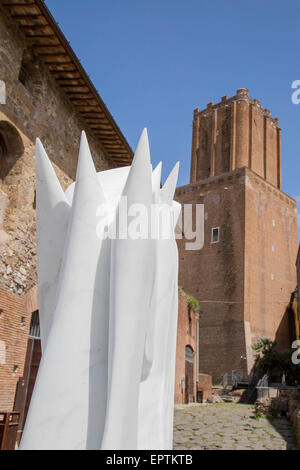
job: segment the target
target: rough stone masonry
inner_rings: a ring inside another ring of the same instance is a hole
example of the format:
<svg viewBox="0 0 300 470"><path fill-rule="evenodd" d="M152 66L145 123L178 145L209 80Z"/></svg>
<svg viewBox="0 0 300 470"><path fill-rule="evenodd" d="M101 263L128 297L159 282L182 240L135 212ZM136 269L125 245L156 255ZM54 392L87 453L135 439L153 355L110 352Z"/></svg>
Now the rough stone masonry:
<svg viewBox="0 0 300 470"><path fill-rule="evenodd" d="M68 45L62 46L62 33L58 32L53 18L45 11L46 7L38 1L31 3L30 9L4 6L0 7L0 411L8 411L13 410L16 386L23 373L31 313L38 308L36 288L35 191L35 170L34 149L36 136L41 139L64 189L75 179L80 134L82 130L86 131L97 170L105 170L118 165L104 144L111 138L99 138L83 118L85 110L98 110L97 98L102 107L100 97L91 99L88 93L90 84L74 58L68 59ZM123 137L115 124L103 104L102 121L109 121L105 125L113 139L122 144ZM78 93L82 92L89 97L90 102L79 101L88 107L76 106L67 93L74 92L75 100ZM52 31L53 37L47 44L35 26L39 24L45 36ZM67 65L61 63L50 65L55 61L65 61ZM33 40L33 35L36 31L39 39ZM37 19L31 19L34 14L39 14ZM41 51L44 58L46 53L47 60L41 59ZM131 157L130 150L127 157Z"/></svg>

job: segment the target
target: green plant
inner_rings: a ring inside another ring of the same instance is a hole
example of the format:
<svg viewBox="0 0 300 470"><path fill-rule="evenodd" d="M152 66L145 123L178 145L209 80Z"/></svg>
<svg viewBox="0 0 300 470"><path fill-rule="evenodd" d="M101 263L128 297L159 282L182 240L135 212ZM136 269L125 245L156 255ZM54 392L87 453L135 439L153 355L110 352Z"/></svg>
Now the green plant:
<svg viewBox="0 0 300 470"><path fill-rule="evenodd" d="M187 298L188 305L192 310L197 311L199 310L200 306L200 305L199 301L192 296L188 295L186 295L186 300Z"/></svg>
<svg viewBox="0 0 300 470"><path fill-rule="evenodd" d="M293 364L291 359L293 351L292 349L282 350L278 351L276 342L261 338L252 348L257 352L255 363L256 368L263 373L268 373L270 377L277 381L281 381L283 374L285 374L286 382L292 385L296 381L300 381L300 366Z"/></svg>

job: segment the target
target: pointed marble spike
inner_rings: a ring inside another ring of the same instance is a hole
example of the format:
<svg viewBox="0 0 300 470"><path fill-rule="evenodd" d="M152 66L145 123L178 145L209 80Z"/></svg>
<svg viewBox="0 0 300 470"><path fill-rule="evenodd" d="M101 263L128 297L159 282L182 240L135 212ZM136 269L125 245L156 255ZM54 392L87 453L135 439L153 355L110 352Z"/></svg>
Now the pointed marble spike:
<svg viewBox="0 0 300 470"><path fill-rule="evenodd" d="M67 233L57 294L57 302L52 325L40 366L21 443L21 449L41 449L95 450L100 448L105 420L107 380L108 333L110 249L110 240L102 240L97 231L98 219L96 214L103 197L101 185L98 180L85 134L83 133L81 139L76 182ZM54 260L57 254L51 253Z"/></svg>
<svg viewBox="0 0 300 470"><path fill-rule="evenodd" d="M44 351L47 338L52 324L53 314L56 306L58 282L63 254L68 224L71 208L66 198L52 165L40 140L36 139L36 173L37 229L38 281L39 289L38 293L39 297L39 309L41 336L41 342L42 350Z"/></svg>
<svg viewBox="0 0 300 470"><path fill-rule="evenodd" d="M81 178L88 177L96 174L96 172L93 160L86 135L86 134L83 130L81 135L79 155L77 168L76 181L77 181Z"/></svg>
<svg viewBox="0 0 300 470"><path fill-rule="evenodd" d="M47 154L40 140L41 139L36 139L36 162L37 184L37 190L42 189L42 192L47 192L48 203L51 205L55 204L58 202L63 201L67 202L65 195L51 163Z"/></svg>
<svg viewBox="0 0 300 470"><path fill-rule="evenodd" d="M162 189L161 190L161 203L164 204L172 204L172 203L174 196L178 178L179 168L180 163L178 162L177 162L167 179Z"/></svg>
<svg viewBox="0 0 300 470"><path fill-rule="evenodd" d="M150 150L149 146L148 133L146 128L144 128L140 137L136 150L134 158L132 163L132 167L133 167L142 161L145 163L147 163L151 164L150 155Z"/></svg>
<svg viewBox="0 0 300 470"><path fill-rule="evenodd" d="M112 241L110 280L111 280L109 314L109 341L108 396L105 429L101 449L117 449L122 450L135 449L137 445L139 388L142 370L145 347L145 339L151 315L150 307L152 286L154 285L155 263L155 245L151 239L145 239L135 240L130 237L120 238ZM141 136L130 172L123 193L127 197L128 211L133 203L145 206L149 214L152 202L152 171L147 133L145 129ZM142 302L145 307L139 308Z"/></svg>
<svg viewBox="0 0 300 470"><path fill-rule="evenodd" d="M128 204L133 203L152 203L148 199L152 197L152 170L150 158L150 153L147 129L145 128L142 133L138 143L134 158L131 167L123 193L123 196L128 196Z"/></svg>
<svg viewBox="0 0 300 470"><path fill-rule="evenodd" d="M86 134L83 130L81 134L80 147L77 168L76 179L75 183L73 200L72 204L74 208L76 199L80 206L85 206L90 199L91 188L95 187L95 191L97 192L98 196L98 203L105 203L105 198L102 186L99 178L98 178L86 135ZM80 213L84 208L76 210Z"/></svg>

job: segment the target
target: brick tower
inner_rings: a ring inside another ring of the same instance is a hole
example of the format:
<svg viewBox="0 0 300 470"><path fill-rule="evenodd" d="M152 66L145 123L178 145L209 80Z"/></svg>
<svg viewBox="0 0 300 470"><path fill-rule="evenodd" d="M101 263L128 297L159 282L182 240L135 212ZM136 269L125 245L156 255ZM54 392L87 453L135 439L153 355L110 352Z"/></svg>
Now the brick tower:
<svg viewBox="0 0 300 470"><path fill-rule="evenodd" d="M204 204L205 218L205 238L203 250L197 251L185 251L185 240L178 241L180 261L179 284L200 301L199 369L201 373L212 374L215 382L219 381L224 373L236 370L249 373L253 365L253 354L252 345L261 337L277 341L279 347L290 347L289 324L286 309L291 293L296 288L297 220L296 201L281 191L281 130L278 126L278 120L271 117L269 110L263 108L258 100L249 98L248 89L239 89L233 98L224 96L219 104L210 103L200 112L197 108L194 113L190 185L177 188L176 199L181 203Z"/></svg>

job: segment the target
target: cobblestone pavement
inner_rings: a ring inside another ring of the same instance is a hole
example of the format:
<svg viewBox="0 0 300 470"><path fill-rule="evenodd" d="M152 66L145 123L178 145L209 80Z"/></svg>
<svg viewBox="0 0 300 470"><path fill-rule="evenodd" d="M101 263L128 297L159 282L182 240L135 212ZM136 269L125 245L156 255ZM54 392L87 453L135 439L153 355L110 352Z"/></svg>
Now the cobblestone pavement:
<svg viewBox="0 0 300 470"><path fill-rule="evenodd" d="M292 428L287 419L283 418L256 418L254 412L253 406L241 404L217 403L219 404L205 404L179 405L175 406L174 431L174 450L293 450L297 450Z"/></svg>

